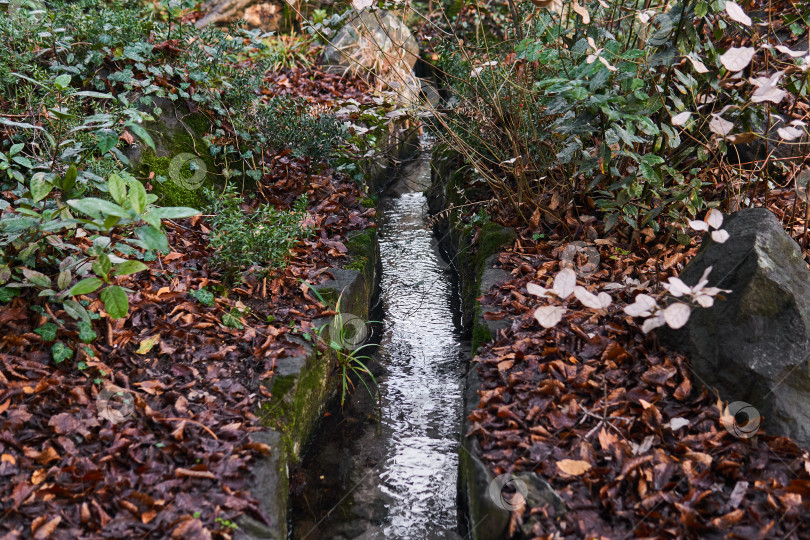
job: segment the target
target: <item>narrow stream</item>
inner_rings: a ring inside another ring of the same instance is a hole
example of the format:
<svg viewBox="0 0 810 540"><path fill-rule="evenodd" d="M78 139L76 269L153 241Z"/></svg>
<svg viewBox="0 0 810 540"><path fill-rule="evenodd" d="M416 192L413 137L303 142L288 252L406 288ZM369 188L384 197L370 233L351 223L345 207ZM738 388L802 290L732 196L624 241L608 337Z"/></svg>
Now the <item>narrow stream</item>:
<svg viewBox="0 0 810 540"><path fill-rule="evenodd" d="M382 216L379 233L383 272L381 287L383 319L379 359L384 371L377 378L380 387L379 406L359 384L342 411L338 411L326 419L310 453L294 477L292 513L292 539L458 539L457 478L457 458L462 402L462 338L456 327L451 306L451 276L426 223L426 200L422 193L430 183L429 155L405 168L398 181L381 202Z"/></svg>

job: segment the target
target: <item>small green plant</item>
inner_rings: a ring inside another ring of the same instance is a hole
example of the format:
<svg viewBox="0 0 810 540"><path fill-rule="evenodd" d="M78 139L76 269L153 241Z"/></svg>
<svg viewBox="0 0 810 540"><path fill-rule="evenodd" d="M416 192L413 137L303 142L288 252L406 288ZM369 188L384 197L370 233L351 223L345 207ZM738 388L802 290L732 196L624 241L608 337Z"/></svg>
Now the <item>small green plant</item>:
<svg viewBox="0 0 810 540"><path fill-rule="evenodd" d="M207 307L211 307L215 305L215 297L213 293L205 289L205 287L195 290L189 291L189 296L195 299L201 304Z"/></svg>
<svg viewBox="0 0 810 540"><path fill-rule="evenodd" d="M206 190L206 194L213 202L209 210L211 231L209 241L214 251L214 264L225 273L227 279L234 279L240 271L253 267L258 268L261 274L284 268L287 262L290 249L303 238L309 235L311 231L302 224L306 213L307 198L304 194L295 203L291 211L280 211L269 205L259 205L247 213L242 209L244 199L234 186L228 186L220 197L211 190Z"/></svg>
<svg viewBox="0 0 810 540"><path fill-rule="evenodd" d="M335 309L336 313L332 322L315 329L314 334L318 340L327 345L335 354L337 358L337 366L341 379L341 408L349 392L355 388L351 376L355 375L373 399L374 394L364 378L367 374L373 384L377 386L376 379L365 363L373 360L370 356L359 354L363 351L375 345L371 343L364 343L358 347L354 346L358 340L357 329L352 325L344 324L346 315L341 311L340 304L342 297L342 293L338 298ZM322 304L328 305L322 295L311 285L307 283ZM329 326L328 339L324 337L325 329Z"/></svg>
<svg viewBox="0 0 810 540"><path fill-rule="evenodd" d="M223 526L223 527L228 528L232 530L237 530L239 526L235 523L229 520L219 517L215 519L215 521Z"/></svg>
<svg viewBox="0 0 810 540"><path fill-rule="evenodd" d="M344 138L344 130L334 115L313 108L303 100L284 97L273 97L267 104L260 107L256 117L261 139L271 147L277 149L289 148L295 156L308 158L312 163L319 163L333 157L335 148Z"/></svg>

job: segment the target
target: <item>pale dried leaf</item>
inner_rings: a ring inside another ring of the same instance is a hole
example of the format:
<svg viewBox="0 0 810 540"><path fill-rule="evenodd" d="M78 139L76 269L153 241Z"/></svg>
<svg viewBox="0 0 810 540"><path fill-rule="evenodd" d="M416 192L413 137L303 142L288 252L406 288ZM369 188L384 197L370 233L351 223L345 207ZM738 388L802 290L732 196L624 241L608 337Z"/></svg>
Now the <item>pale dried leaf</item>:
<svg viewBox="0 0 810 540"><path fill-rule="evenodd" d="M526 287L528 293L539 297L544 298L548 297L549 290L541 286L534 283L528 283Z"/></svg>
<svg viewBox="0 0 810 540"><path fill-rule="evenodd" d="M691 63L693 67L697 73L708 73L708 69L703 62L699 59L695 53L693 53L686 57Z"/></svg>
<svg viewBox="0 0 810 540"><path fill-rule="evenodd" d="M615 67L610 64L606 58L600 56L598 59L604 65L611 71L618 71L618 68Z"/></svg>
<svg viewBox="0 0 810 540"><path fill-rule="evenodd" d="M692 289L688 286L679 278L673 276L668 279L668 283L663 285L673 296L678 297L691 294Z"/></svg>
<svg viewBox="0 0 810 540"><path fill-rule="evenodd" d="M721 62L726 69L731 72L738 72L744 69L749 65L756 51L753 47L732 47L725 52L720 58Z"/></svg>
<svg viewBox="0 0 810 540"><path fill-rule="evenodd" d="M711 295L705 294L699 294L695 299L700 306L706 308L712 307L714 300Z"/></svg>
<svg viewBox="0 0 810 540"><path fill-rule="evenodd" d="M553 287L554 292L561 298L566 298L571 295L576 285L576 272L570 268L563 268L555 277Z"/></svg>
<svg viewBox="0 0 810 540"><path fill-rule="evenodd" d="M810 51L805 50L801 51L796 51L782 45L777 45L775 48L780 52L790 55L792 58L796 58L806 56Z"/></svg>
<svg viewBox="0 0 810 540"><path fill-rule="evenodd" d="M797 139L801 137L804 133L803 131L792 126L786 126L777 129L777 132L781 139L787 141L792 141Z"/></svg>
<svg viewBox="0 0 810 540"><path fill-rule="evenodd" d="M688 111L684 111L672 117L671 122L673 126L680 126L684 125L688 121L692 114L692 113Z"/></svg>
<svg viewBox="0 0 810 540"><path fill-rule="evenodd" d="M688 322L691 312L691 307L687 304L679 302L676 302L667 307L663 312L664 320L669 327L674 329L678 329L684 326Z"/></svg>
<svg viewBox="0 0 810 540"><path fill-rule="evenodd" d="M739 5L732 1L726 0L725 6L725 10L729 17L733 20L742 24L746 26L751 26L752 22L750 18L743 10Z"/></svg>
<svg viewBox="0 0 810 540"><path fill-rule="evenodd" d="M572 4L572 8L576 13L582 17L582 21L586 25L590 23L590 15L587 9L579 4L576 0L574 0Z"/></svg>
<svg viewBox="0 0 810 540"><path fill-rule="evenodd" d="M648 318L644 322L642 326L642 330L645 334L656 328L663 326L665 322L663 315L657 314L656 316Z"/></svg>
<svg viewBox="0 0 810 540"><path fill-rule="evenodd" d="M723 216L721 212L715 208L711 208L706 214L705 221L711 228L718 229L722 226L723 220Z"/></svg>
<svg viewBox="0 0 810 540"><path fill-rule="evenodd" d="M699 220L690 220L689 225L693 230L700 231L709 231L709 226L705 221Z"/></svg>
<svg viewBox="0 0 810 540"><path fill-rule="evenodd" d="M643 293L636 296L633 304L625 306L624 311L627 315L634 317L639 317L648 316L656 306L656 302L654 298L646 294Z"/></svg>
<svg viewBox="0 0 810 540"><path fill-rule="evenodd" d="M361 11L373 5L374 1L372 0L352 0L352 5L357 11Z"/></svg>
<svg viewBox="0 0 810 540"><path fill-rule="evenodd" d="M534 313L534 316L541 325L545 328L549 328L553 327L560 322L566 310L562 307L558 306L544 306L536 309Z"/></svg>
<svg viewBox="0 0 810 540"><path fill-rule="evenodd" d="M783 100L787 94L787 92L773 85L762 85L754 91L752 98L752 102L756 103L763 102L770 102L777 104Z"/></svg>
<svg viewBox="0 0 810 540"><path fill-rule="evenodd" d="M557 467L560 472L572 476L578 476L583 474L592 468L591 464L582 460L563 459L557 462Z"/></svg>
<svg viewBox="0 0 810 540"><path fill-rule="evenodd" d="M670 428L674 431L676 431L690 424L689 420L680 417L676 417L671 419L669 423Z"/></svg>
<svg viewBox="0 0 810 540"><path fill-rule="evenodd" d="M576 286L573 291L574 295L584 306L592 309L599 310L609 307L611 302L611 298L609 294L603 292L598 295L593 294L583 287L580 286Z"/></svg>
<svg viewBox="0 0 810 540"><path fill-rule="evenodd" d="M730 134L730 133L734 127L733 123L726 120L719 116L713 116L712 120L710 121L709 128L712 132L716 134L724 137Z"/></svg>
<svg viewBox="0 0 810 540"><path fill-rule="evenodd" d="M725 230L716 230L711 233L712 240L718 243L725 243L729 237L729 233Z"/></svg>

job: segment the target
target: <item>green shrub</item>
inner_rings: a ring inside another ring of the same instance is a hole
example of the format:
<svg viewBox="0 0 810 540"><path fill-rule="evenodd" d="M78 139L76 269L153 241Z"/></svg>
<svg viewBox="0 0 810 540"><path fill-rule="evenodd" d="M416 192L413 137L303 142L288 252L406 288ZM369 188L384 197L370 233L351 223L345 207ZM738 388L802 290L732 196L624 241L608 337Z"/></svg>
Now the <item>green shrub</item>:
<svg viewBox="0 0 810 540"><path fill-rule="evenodd" d="M564 4L561 12L536 9L531 27L522 23L532 5L523 1L515 24L518 41L478 48L450 39L440 51L439 70L459 101L449 114L436 115L434 122L441 140L462 153L500 201L527 222L534 213L551 213L550 195L555 192L567 201L574 197L591 198L604 213L607 230L622 221L634 228L650 227L657 232L661 216L670 224L680 224L703 209L702 187L717 176L736 179L734 145L765 136L778 91L761 100L752 95L762 80L750 81L731 72L748 69L748 62L738 68L726 50L737 36L750 37L759 56L772 54L775 37L758 34L756 21L746 24L730 17L723 2L679 1L667 6L634 0L621 3ZM803 60L788 59L790 65L778 87L801 96L809 81ZM767 182L768 167L755 163L753 180ZM729 190L740 183L728 182Z"/></svg>
<svg viewBox="0 0 810 540"><path fill-rule="evenodd" d="M211 229L209 241L214 253L213 264L224 273L227 280L235 279L239 271L255 267L261 274L284 268L287 263L290 249L303 238L308 237L311 231L302 224L306 214L307 196L303 195L296 202L291 211L280 211L269 205L258 205L248 213L243 209L244 199L231 184L221 195L210 190L206 190L206 196L213 201L207 213L211 215L208 219Z"/></svg>

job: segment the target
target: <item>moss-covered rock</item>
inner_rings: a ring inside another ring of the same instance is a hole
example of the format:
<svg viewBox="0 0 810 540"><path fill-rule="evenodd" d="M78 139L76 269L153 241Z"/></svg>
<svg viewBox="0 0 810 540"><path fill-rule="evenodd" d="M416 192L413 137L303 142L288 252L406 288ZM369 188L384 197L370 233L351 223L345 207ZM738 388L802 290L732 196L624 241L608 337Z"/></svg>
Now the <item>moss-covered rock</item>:
<svg viewBox="0 0 810 540"><path fill-rule="evenodd" d="M211 155L205 136L213 128L210 120L202 112L191 112L187 105L174 102L167 99L157 98L153 103L162 111L159 117L143 126L153 139L155 146L154 150L141 142L133 143L127 150L127 156L130 160L135 174L143 178L149 177L152 172L155 176L151 181L153 193L159 197L157 204L163 206L186 206L194 208L203 208L208 204L203 194L203 188L217 185L217 179L222 178L222 169ZM191 172L189 164L193 163L197 170Z"/></svg>

